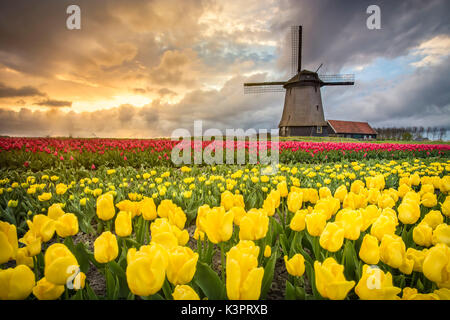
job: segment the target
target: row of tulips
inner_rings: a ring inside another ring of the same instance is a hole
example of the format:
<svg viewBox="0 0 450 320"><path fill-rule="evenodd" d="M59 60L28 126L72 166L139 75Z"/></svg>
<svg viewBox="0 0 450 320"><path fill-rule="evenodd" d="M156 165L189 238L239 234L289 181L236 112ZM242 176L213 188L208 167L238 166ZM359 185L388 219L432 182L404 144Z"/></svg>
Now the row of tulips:
<svg viewBox="0 0 450 320"><path fill-rule="evenodd" d="M126 166L140 167L144 163L150 166L157 166L161 165L172 166L171 153L173 149L179 142L166 139L147 140L127 139L67 139L45 138L0 138L0 163L1 167L19 168L28 167L36 171L51 167L88 168L94 170L102 165L115 166ZM417 157L447 157L450 150L450 145L444 144L429 145L425 144L356 143L316 142L289 141L281 141L274 146L279 154L279 160L283 163L316 163L340 161L344 159L350 160L377 159L401 159ZM230 145L216 141L192 141L185 144L191 151L191 162L194 163L196 151L217 153L220 149L223 155L220 160L226 163L227 154L232 153L237 160L237 152L244 151L247 160L266 149L270 151L273 143L264 141L236 141Z"/></svg>
<svg viewBox="0 0 450 320"><path fill-rule="evenodd" d="M187 167L136 174L136 170L123 168L104 170L101 180L96 177L83 177L79 181L61 180L57 175L24 176L20 171L16 182L10 172L1 180L0 265L0 299L7 299L96 299L100 298L115 299L265 299L270 290L277 260L282 259L289 276L285 284L285 299L450 299L450 225L450 189L449 162L416 161L399 164L395 162L358 162L315 167L280 166L280 174L272 177L262 174L260 170L234 168L229 166L211 169L210 174ZM89 275L94 268L101 273L107 288L102 295L91 289ZM92 247L79 239L84 232L96 237ZM24 225L19 219L26 209Z"/></svg>

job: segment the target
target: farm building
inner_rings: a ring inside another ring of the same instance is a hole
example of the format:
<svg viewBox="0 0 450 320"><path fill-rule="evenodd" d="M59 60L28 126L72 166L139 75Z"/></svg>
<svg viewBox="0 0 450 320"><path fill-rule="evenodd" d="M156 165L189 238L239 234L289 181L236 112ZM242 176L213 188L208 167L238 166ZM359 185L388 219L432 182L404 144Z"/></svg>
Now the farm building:
<svg viewBox="0 0 450 320"><path fill-rule="evenodd" d="M366 122L345 121L339 120L328 120L328 135L330 136L351 138L358 139L376 139L378 133Z"/></svg>

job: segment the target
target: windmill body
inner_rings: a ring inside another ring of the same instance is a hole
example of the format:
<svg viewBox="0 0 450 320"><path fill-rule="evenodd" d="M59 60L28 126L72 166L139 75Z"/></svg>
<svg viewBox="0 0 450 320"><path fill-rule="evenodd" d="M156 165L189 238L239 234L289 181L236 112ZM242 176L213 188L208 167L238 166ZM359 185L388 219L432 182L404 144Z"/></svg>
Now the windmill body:
<svg viewBox="0 0 450 320"><path fill-rule="evenodd" d="M301 69L302 26L298 26L291 29L292 41L292 61L293 77L287 81L254 83L244 83L244 93L278 92L285 91L285 99L283 113L278 127L280 136L323 136L328 135L327 130L327 122L325 121L321 95L320 90L322 86L333 85L354 85L354 75L320 75L316 72Z"/></svg>

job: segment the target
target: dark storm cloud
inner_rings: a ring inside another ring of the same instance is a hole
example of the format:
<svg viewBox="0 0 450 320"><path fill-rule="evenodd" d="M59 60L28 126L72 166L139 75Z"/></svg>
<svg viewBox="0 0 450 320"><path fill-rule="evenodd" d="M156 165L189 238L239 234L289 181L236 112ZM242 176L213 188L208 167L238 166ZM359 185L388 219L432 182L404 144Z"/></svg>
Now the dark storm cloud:
<svg viewBox="0 0 450 320"><path fill-rule="evenodd" d="M450 33L450 25L448 15L450 11L450 1L444 0L411 0L405 1L375 0L342 1L330 0L281 0L280 13L272 23L272 30L284 36L289 32L292 25L303 25L303 68L315 69L321 63L325 63L321 71L338 72L343 65L352 66L368 63L377 57L393 58L407 54L408 50L415 47L424 41L436 35ZM369 16L366 11L369 5L379 5L381 12L381 30L369 30L366 26L366 21ZM279 63L285 69L290 67L290 53L284 55L285 59ZM289 46L281 49L290 51Z"/></svg>
<svg viewBox="0 0 450 320"><path fill-rule="evenodd" d="M8 86L3 83L0 82L0 98L22 97L39 96L44 96L45 94L41 92L36 88L31 86L23 86L19 88L16 88Z"/></svg>
<svg viewBox="0 0 450 320"><path fill-rule="evenodd" d="M72 102L71 101L67 101L50 99L45 99L47 100L43 100L36 103L33 105L52 107L70 107L72 106Z"/></svg>
<svg viewBox="0 0 450 320"><path fill-rule="evenodd" d="M415 73L409 76L402 82L393 81L385 84L379 83L381 88L373 90L370 95L352 95L350 90L344 93L343 99L338 94L324 95L329 107L327 113L328 119L340 119L368 121L375 126L439 126L450 127L450 121L449 117L450 111L450 80L448 76L450 72L450 58L448 58L440 65L427 68L418 68ZM361 92L374 87L374 83L366 83L357 84L356 90Z"/></svg>

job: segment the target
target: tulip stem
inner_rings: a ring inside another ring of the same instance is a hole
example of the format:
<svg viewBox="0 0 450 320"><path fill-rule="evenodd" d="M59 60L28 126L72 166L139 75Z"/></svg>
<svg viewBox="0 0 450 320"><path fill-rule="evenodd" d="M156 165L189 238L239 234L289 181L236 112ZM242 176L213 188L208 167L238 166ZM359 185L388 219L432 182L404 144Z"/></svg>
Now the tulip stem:
<svg viewBox="0 0 450 320"><path fill-rule="evenodd" d="M225 265L224 248L224 243L222 242L220 242L221 260L221 274L222 282L225 283Z"/></svg>

